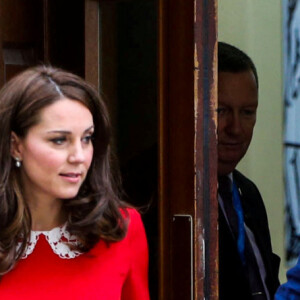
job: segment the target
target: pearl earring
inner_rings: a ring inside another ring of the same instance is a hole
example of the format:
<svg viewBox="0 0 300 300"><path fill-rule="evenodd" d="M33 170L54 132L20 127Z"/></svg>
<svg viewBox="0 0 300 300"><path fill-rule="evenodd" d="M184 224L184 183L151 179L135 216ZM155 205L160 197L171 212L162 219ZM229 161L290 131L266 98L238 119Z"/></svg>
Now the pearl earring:
<svg viewBox="0 0 300 300"><path fill-rule="evenodd" d="M21 167L21 163L20 159L16 157L15 160L15 165L18 169L19 168Z"/></svg>

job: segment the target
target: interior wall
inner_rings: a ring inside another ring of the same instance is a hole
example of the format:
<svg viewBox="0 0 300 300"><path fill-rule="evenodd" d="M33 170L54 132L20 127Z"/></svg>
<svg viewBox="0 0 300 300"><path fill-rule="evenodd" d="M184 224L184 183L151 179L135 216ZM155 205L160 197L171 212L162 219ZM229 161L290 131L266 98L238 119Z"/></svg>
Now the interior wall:
<svg viewBox="0 0 300 300"><path fill-rule="evenodd" d="M281 257L280 281L284 283L286 270L284 258L284 208L283 161L283 152L282 139L283 127L282 52L282 16L280 0L267 1L255 0L229 0L218 2L218 39L234 45L247 53L253 60L257 68L259 79L259 104L256 124L252 143L246 155L238 166L238 169L255 182L261 192L267 210L272 241L273 251Z"/></svg>

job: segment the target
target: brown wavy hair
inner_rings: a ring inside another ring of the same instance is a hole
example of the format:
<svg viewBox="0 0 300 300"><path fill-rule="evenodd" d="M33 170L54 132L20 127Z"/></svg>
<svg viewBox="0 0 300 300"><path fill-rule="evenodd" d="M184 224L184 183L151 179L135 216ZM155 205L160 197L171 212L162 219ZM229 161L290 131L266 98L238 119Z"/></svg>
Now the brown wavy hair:
<svg viewBox="0 0 300 300"><path fill-rule="evenodd" d="M69 72L49 66L37 66L24 71L9 81L0 92L0 240L0 275L4 274L13 268L16 263L22 256L26 248L31 230L31 214L22 192L18 171L11 156L11 133L13 132L23 139L31 127L38 123L40 110L63 98L67 98L78 101L85 105L92 114L95 128L93 143L94 153L91 165L86 178L79 190L77 196L63 201L63 208L67 214L67 230L72 234L76 235L80 243L74 248L82 252L87 252L101 239L107 242L120 241L126 234L127 229L126 220L126 204L120 200L120 190L112 173L110 142L111 138L111 129L107 110L97 91L83 79Z"/></svg>

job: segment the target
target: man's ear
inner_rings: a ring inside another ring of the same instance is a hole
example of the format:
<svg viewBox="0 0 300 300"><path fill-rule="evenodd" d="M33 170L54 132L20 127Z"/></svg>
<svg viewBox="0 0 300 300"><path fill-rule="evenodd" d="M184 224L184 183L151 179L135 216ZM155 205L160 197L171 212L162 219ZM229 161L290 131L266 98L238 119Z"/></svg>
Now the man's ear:
<svg viewBox="0 0 300 300"><path fill-rule="evenodd" d="M22 159L22 150L21 139L17 136L15 132L11 132L11 143L10 147L11 151L11 156L15 159L23 160Z"/></svg>

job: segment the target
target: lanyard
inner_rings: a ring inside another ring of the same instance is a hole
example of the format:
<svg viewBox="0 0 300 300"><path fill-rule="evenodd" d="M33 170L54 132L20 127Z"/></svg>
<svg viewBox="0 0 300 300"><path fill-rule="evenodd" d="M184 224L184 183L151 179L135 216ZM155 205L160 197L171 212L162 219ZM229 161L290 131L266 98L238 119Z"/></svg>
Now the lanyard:
<svg viewBox="0 0 300 300"><path fill-rule="evenodd" d="M245 235L244 218L243 211L239 194L238 189L235 183L233 181L233 191L232 189L233 195L233 205L238 217L238 237L237 244L239 255L244 266L246 262L245 257Z"/></svg>

